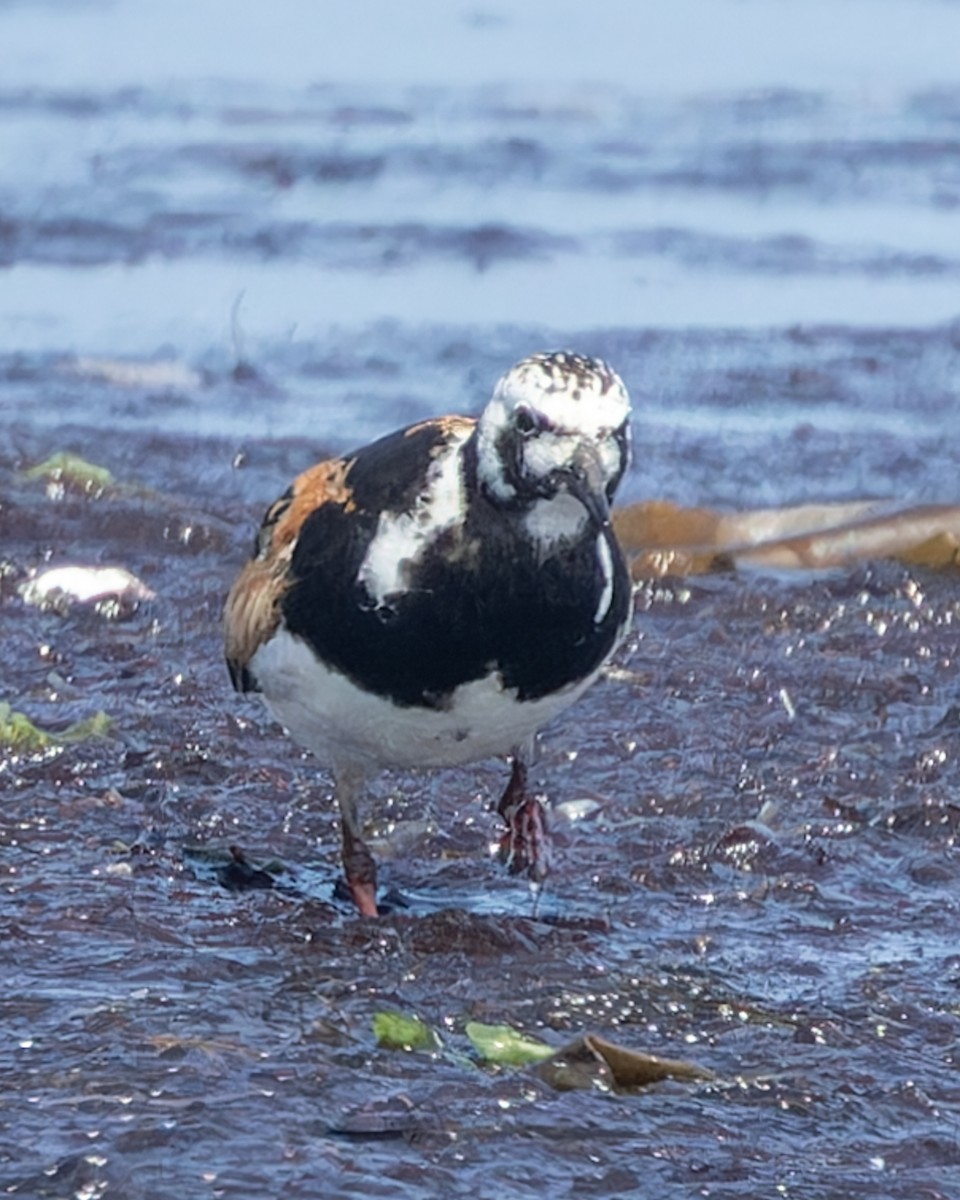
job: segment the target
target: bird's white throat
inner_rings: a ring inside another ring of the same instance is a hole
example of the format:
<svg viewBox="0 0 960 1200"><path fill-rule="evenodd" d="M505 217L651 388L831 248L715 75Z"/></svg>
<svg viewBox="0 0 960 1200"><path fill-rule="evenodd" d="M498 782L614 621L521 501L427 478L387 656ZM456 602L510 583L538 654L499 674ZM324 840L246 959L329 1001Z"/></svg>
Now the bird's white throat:
<svg viewBox="0 0 960 1200"><path fill-rule="evenodd" d="M524 527L530 538L542 546L545 551L561 541L574 540L581 534L588 520L588 513L582 502L570 493L562 492L551 497L537 500L524 516Z"/></svg>

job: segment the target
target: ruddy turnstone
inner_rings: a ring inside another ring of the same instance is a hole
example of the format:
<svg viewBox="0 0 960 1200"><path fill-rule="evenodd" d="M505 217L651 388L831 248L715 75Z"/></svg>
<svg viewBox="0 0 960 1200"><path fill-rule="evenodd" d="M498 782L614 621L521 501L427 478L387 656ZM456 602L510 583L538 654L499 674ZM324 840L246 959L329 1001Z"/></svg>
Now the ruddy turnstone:
<svg viewBox="0 0 960 1200"><path fill-rule="evenodd" d="M618 375L601 360L558 351L525 358L502 377L478 419L450 415L409 426L341 458L324 461L302 473L265 514L253 555L232 586L225 610L226 656L233 684L238 691L260 691L279 722L332 769L342 821L342 859L348 884L361 915L377 916L375 863L362 837L357 805L369 775L383 768L439 768L512 753L512 773L498 809L508 826L500 851L509 868L542 880L548 863L542 803L527 793L527 768L536 732L576 700L597 677L627 628L632 612L630 576L609 522L609 504L628 464L630 399Z"/></svg>

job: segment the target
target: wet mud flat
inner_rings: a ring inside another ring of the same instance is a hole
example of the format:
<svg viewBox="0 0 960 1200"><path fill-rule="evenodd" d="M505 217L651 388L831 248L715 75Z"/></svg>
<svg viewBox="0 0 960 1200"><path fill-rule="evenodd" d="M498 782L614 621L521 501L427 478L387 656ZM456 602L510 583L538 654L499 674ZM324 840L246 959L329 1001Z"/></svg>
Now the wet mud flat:
<svg viewBox="0 0 960 1200"><path fill-rule="evenodd" d="M411 9L396 4L255 6L114 4L0 5L0 714L0 1067L0 1194L73 1200L205 1197L757 1197L951 1198L960 1195L957 570L872 560L815 573L733 570L641 582L634 627L605 680L543 736L536 781L550 796L558 865L538 900L490 856L504 763L379 780L366 813L384 884L409 902L372 924L335 899L339 837L329 777L226 681L219 610L263 510L311 462L433 413L478 410L503 369L532 350L565 347L608 357L633 394L636 459L619 498L729 511L888 498L912 506L960 501L957 6L935 2L648 5L629 29L620 6L418 6L423 31L410 37ZM478 1023L561 1048L586 1034L693 1064L712 1074L618 1091L605 1076L569 1091L534 1067L483 1064L469 1032ZM77 565L130 572L122 591L71 604L44 572ZM384 1013L419 1021L419 1050L378 1044ZM63 451L110 472L64 479Z"/></svg>
<svg viewBox="0 0 960 1200"><path fill-rule="evenodd" d="M813 575L731 571L641 583L634 629L606 679L543 736L537 778L551 798L558 867L538 901L489 855L504 764L381 779L366 815L385 884L410 904L371 924L334 899L339 843L329 778L250 702L230 694L220 652L220 606L262 510L291 475L339 440L185 437L144 428L163 403L186 414L209 405L273 404L270 378L297 379L298 362L266 355L254 372L211 372L196 386L123 385L52 359L7 367L3 396L52 395L62 411L117 411L117 429L11 419L0 436L0 591L4 635L3 700L52 736L41 749L7 744L0 753L4 1065L0 1178L5 1194L48 1197L231 1195L535 1196L748 1195L953 1196L959 1175L957 1044L960 1001L957 626L957 575L876 561ZM779 499L824 495L842 475L848 499L868 477L880 494L948 498L957 459L933 406L904 423L891 396L957 354L951 329L881 337L824 331L768 338L761 367L754 343L729 335L642 336L611 332L594 340L631 382L655 377L688 398L707 359L715 420L662 418L638 399L638 454L624 493L719 505L768 499L773 463ZM470 1022L501 1023L559 1048L585 1032L701 1066L715 1077L620 1093L606 1084L561 1092L530 1068L481 1066L464 1031ZM23 594L33 572L65 563L126 567L154 596L75 604ZM436 330L419 339L426 372L463 389L464 361L510 348ZM383 1011L415 1015L439 1037L433 1050L378 1047L372 1022ZM754 395L770 394L768 422L741 424L721 397L741 386L748 361ZM232 845L273 876L274 887L230 890L221 871ZM108 468L113 478L72 482L42 462L65 449ZM410 363L407 341L375 331L378 362ZM109 720L78 741L64 735L103 712Z"/></svg>

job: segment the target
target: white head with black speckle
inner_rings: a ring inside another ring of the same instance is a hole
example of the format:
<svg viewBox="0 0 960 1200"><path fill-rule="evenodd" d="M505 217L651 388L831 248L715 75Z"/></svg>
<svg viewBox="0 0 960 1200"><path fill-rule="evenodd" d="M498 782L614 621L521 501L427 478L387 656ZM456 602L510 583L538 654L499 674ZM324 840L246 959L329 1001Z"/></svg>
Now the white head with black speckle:
<svg viewBox="0 0 960 1200"><path fill-rule="evenodd" d="M567 493L578 497L590 511L605 510L628 464L630 403L627 391L618 375L604 361L564 351L534 354L518 363L500 379L477 424L478 478L493 503L523 507Z"/></svg>

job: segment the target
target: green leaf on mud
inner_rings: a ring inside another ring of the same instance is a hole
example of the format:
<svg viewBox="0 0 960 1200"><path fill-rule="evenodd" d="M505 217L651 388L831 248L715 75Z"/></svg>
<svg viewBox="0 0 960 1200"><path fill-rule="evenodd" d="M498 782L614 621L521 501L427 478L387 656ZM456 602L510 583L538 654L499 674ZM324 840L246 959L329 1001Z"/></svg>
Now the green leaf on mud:
<svg viewBox="0 0 960 1200"><path fill-rule="evenodd" d="M379 1045L388 1049L417 1050L436 1050L439 1046L439 1039L433 1030L418 1017L395 1012L382 1011L375 1014L373 1020L373 1029Z"/></svg>
<svg viewBox="0 0 960 1200"><path fill-rule="evenodd" d="M43 462L25 470L25 476L29 479L49 479L68 484L91 493L99 493L114 486L114 477L108 469L89 462L81 457L69 452L57 452Z"/></svg>
<svg viewBox="0 0 960 1200"><path fill-rule="evenodd" d="M464 1029L480 1058L490 1063L507 1066L524 1066L539 1063L553 1056L556 1052L556 1048L547 1044L529 1039L509 1026L501 1025L493 1026L470 1021Z"/></svg>
<svg viewBox="0 0 960 1200"><path fill-rule="evenodd" d="M105 735L113 725L112 718L101 711L86 719L75 723L60 733L54 733L40 728L24 714L13 709L8 702L0 702L0 745L24 752L34 752L65 743L74 743Z"/></svg>

